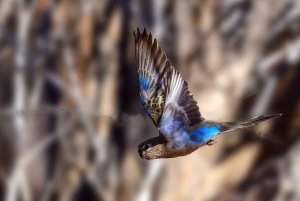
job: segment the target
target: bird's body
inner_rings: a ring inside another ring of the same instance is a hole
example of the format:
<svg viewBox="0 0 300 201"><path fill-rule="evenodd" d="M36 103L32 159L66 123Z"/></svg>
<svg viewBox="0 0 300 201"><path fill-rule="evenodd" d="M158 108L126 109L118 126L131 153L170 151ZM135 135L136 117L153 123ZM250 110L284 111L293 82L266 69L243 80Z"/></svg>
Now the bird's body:
<svg viewBox="0 0 300 201"><path fill-rule="evenodd" d="M247 127L272 118L278 117L279 115L257 117L241 123L229 122L218 122L205 120L201 115L196 102L188 89L187 83L183 80L181 76L171 64L166 55L158 45L156 39L152 41L152 35L147 33L145 29L143 33L138 30L134 34L135 38L136 56L137 61L140 87L140 100L145 111L159 130L160 135L145 141L139 145L139 153L141 157L145 159L170 158L187 155L204 145L213 143L213 138L221 133L235 129Z"/></svg>

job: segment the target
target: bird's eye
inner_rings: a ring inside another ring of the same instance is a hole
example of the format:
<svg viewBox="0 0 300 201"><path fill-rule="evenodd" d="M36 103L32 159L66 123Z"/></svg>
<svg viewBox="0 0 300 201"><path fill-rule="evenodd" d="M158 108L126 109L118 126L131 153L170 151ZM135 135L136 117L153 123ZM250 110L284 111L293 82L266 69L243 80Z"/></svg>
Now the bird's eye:
<svg viewBox="0 0 300 201"><path fill-rule="evenodd" d="M146 143L143 147L143 150L146 150L150 148L151 147L147 144Z"/></svg>

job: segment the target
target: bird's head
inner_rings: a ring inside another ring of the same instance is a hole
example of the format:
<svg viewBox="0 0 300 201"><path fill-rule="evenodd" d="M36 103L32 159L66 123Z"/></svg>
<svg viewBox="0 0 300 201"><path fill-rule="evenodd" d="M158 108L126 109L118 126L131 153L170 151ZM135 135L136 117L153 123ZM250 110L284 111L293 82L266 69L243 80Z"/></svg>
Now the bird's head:
<svg viewBox="0 0 300 201"><path fill-rule="evenodd" d="M165 149L165 145L164 142L159 139L155 138L153 138L148 140L147 140L141 143L138 147L138 152L141 158L148 160L154 159L161 158L164 156Z"/></svg>

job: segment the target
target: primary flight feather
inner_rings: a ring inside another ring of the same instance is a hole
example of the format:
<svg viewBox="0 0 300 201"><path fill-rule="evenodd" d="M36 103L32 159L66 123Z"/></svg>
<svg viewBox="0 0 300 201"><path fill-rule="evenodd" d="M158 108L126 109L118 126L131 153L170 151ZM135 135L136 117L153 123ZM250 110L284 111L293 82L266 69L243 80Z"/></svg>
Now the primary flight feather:
<svg viewBox="0 0 300 201"><path fill-rule="evenodd" d="M188 89L188 85L182 78L178 71L172 66L166 55L155 39L153 40L151 33L147 33L146 29L141 33L139 29L134 33L135 41L135 50L136 60L138 67L138 73L140 88L140 101L146 113L152 120L159 132L159 136L152 138L141 143L138 147L138 151L141 157L145 159L168 158L172 158L187 155L204 145L209 145L213 144L213 138L223 132L250 126L266 120L275 118L281 115L263 116L257 117L241 123L229 122L218 122L205 120L201 115L197 103Z"/></svg>

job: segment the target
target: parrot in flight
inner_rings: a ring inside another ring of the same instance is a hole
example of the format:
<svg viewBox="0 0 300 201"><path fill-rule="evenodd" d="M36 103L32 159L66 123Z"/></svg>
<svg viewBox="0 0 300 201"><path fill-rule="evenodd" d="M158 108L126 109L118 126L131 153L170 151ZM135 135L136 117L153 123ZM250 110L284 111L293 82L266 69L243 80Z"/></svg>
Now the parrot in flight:
<svg viewBox="0 0 300 201"><path fill-rule="evenodd" d="M153 41L152 34L147 32L145 28L142 34L138 28L134 33L135 43L135 58L136 58L140 91L139 97L146 114L149 116L159 131L159 135L143 142L138 147L138 152L141 158L148 160L162 158L173 158L187 155L205 145L213 145L215 142L214 138L218 135L222 133L251 126L267 120L274 119L282 114L277 114L269 116L259 116L243 122L219 122L205 119L201 115L197 104L188 88L188 84L183 79L179 72L172 66L165 53L158 44L156 38Z"/></svg>

